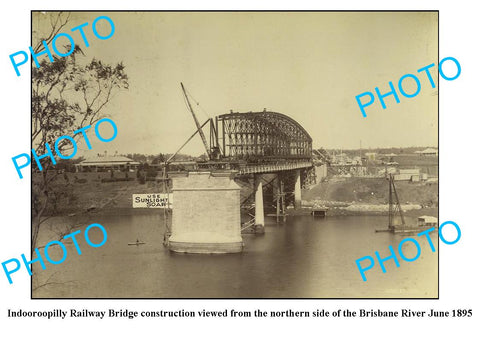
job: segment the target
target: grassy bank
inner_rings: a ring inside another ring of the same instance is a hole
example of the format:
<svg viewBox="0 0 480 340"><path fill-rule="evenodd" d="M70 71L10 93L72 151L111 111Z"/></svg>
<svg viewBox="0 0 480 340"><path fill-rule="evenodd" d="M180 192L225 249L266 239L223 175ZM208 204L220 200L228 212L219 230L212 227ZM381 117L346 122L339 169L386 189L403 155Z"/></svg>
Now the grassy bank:
<svg viewBox="0 0 480 340"><path fill-rule="evenodd" d="M132 209L132 194L151 193L159 193L163 191L163 184L148 180L144 185L135 179L129 181L113 182L102 182L102 179L110 179L110 173L67 173L66 177L62 174L56 176L52 183L56 193L53 198L55 203L51 215L66 215L95 209L98 213L110 214L155 213L156 209ZM318 205L330 207L329 214L350 215L362 214L362 211L349 211L344 208L353 205L379 205L388 204L388 180L375 178L342 178L336 179L332 178L327 181L318 184L307 190L303 190L302 194L305 205ZM396 185L400 200L402 204L420 205L424 209L435 209L438 205L438 183L433 184L402 182L398 181ZM34 185L40 178L40 174L34 174ZM384 212L366 211L370 214L384 214ZM115 173L116 177L125 177L125 173ZM130 173L131 178L136 174Z"/></svg>
<svg viewBox="0 0 480 340"><path fill-rule="evenodd" d="M52 210L48 214L59 215L66 215L76 213L80 213L87 210L96 210L106 214L113 214L124 213L128 211L139 213L150 210L154 210L159 211L156 209L132 209L132 194L151 193L158 193L162 192L163 185L152 181L148 181L144 184L140 184L135 177L135 173L129 173L129 177L133 180L114 182L102 182L102 179L111 179L110 173L67 173L56 175L51 184L52 188L50 195L52 202ZM33 174L33 185L40 180L40 174ZM114 173L115 178L125 178L125 173Z"/></svg>
<svg viewBox="0 0 480 340"><path fill-rule="evenodd" d="M307 201L322 200L320 201L372 204L388 204L389 186L388 181L383 178L332 178L327 181L320 183L309 189L303 190L302 198ZM397 181L395 184L399 197L401 203L408 204L408 203L421 205L423 207L434 207L438 206L438 183L414 183L406 181Z"/></svg>

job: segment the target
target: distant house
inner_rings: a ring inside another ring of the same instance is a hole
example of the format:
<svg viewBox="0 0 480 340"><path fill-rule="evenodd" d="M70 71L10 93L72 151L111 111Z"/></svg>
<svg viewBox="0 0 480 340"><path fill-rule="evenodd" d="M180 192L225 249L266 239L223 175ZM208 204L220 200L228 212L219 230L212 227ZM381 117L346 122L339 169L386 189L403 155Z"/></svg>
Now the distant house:
<svg viewBox="0 0 480 340"><path fill-rule="evenodd" d="M77 172L83 172L87 171L92 172L101 172L113 170L124 171L133 171L137 169L140 163L132 160L132 159L122 156L102 156L98 155L98 156L87 159L75 165Z"/></svg>
<svg viewBox="0 0 480 340"><path fill-rule="evenodd" d="M427 149L420 151L415 152L423 156L432 156L430 157L438 156L438 149L428 148Z"/></svg>
<svg viewBox="0 0 480 340"><path fill-rule="evenodd" d="M377 153L373 152L368 152L364 154L366 155L365 156L368 160L373 161L377 158L376 157Z"/></svg>
<svg viewBox="0 0 480 340"><path fill-rule="evenodd" d="M409 181L416 182L420 181L421 178L420 169L399 169L399 173L394 175L394 180L399 181Z"/></svg>

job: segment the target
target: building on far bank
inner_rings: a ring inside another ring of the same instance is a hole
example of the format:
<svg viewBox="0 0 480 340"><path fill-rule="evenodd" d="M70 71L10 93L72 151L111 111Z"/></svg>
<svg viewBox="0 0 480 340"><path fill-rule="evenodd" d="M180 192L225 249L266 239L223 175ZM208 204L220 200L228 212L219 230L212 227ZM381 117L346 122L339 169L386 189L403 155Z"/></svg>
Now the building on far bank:
<svg viewBox="0 0 480 340"><path fill-rule="evenodd" d="M427 149L420 151L416 151L415 153L420 155L423 156L428 156L433 157L438 156L438 149L428 148Z"/></svg>
<svg viewBox="0 0 480 340"><path fill-rule="evenodd" d="M103 156L99 155L94 157L86 159L78 164L75 164L76 172L103 172L112 170L117 171L135 171L141 163L132 160L132 159L122 156Z"/></svg>
<svg viewBox="0 0 480 340"><path fill-rule="evenodd" d="M394 180L397 181L406 181L419 182L421 178L420 171L420 169L399 169L399 173L394 175Z"/></svg>

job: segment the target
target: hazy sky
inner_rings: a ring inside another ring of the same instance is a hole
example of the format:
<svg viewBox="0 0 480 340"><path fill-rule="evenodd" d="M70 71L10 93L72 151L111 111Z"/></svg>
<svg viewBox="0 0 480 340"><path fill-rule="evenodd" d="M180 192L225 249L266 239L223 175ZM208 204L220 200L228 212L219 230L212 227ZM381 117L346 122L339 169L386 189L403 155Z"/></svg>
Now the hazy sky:
<svg viewBox="0 0 480 340"><path fill-rule="evenodd" d="M438 14L429 12L353 13L318 12L313 13L210 13L112 12L103 14L114 20L116 31L109 40L97 40L91 30L91 22L102 13L74 13L64 32L84 22L90 23L86 31L91 46L85 49L78 33L72 35L85 53L88 60L95 57L109 63L124 62L131 89L118 93L106 110L118 126L118 137L110 143L93 143L94 149L85 155L107 152L156 154L175 151L195 130L195 124L184 102L180 86L181 81L209 115L213 117L231 111L260 111L265 108L288 115L304 126L313 138L314 147L337 148L359 148L361 140L362 147L417 146L437 146L437 92L431 88L425 76L419 75L422 85L421 93L414 98L405 98L399 94L401 103L397 104L391 96L386 98L387 109L383 110L378 102L366 109L368 117L363 119L354 96L377 87L387 93L389 80L396 85L400 77L407 73L417 74L416 70L431 63L438 64ZM196 155L204 151L198 135L182 152ZM41 27L44 14L33 15L33 29ZM195 105L200 122L206 121L207 115ZM437 83L437 67L431 70ZM405 90L413 92L405 82Z"/></svg>

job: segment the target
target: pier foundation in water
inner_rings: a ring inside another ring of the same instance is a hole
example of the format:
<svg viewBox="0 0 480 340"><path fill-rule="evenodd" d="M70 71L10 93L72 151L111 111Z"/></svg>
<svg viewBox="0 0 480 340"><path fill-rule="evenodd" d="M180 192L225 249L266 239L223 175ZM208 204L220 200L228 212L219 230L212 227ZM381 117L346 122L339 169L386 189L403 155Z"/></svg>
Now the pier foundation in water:
<svg viewBox="0 0 480 340"><path fill-rule="evenodd" d="M243 242L241 236L240 205L240 188L234 181L235 172L229 171L206 171L202 172L188 172L168 175L172 180L175 203L173 208L171 234L168 244L170 251L188 253L237 253L243 251Z"/></svg>

